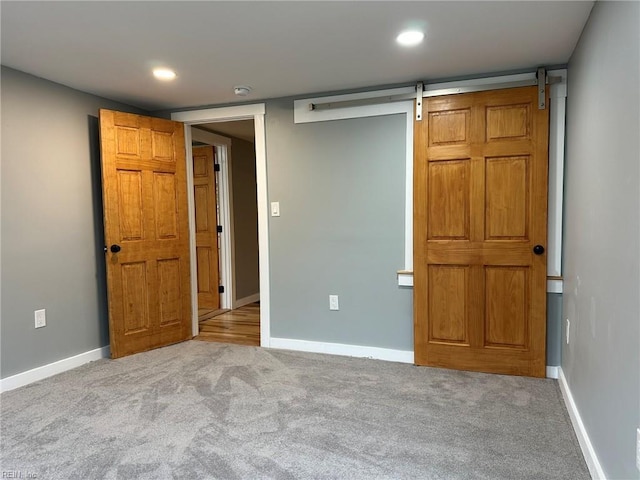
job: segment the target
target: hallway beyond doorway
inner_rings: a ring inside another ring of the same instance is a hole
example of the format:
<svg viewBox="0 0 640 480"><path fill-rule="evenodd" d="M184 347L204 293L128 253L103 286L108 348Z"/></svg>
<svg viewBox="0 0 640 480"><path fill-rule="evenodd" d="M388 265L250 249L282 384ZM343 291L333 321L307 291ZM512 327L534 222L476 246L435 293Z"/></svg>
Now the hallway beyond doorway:
<svg viewBox="0 0 640 480"><path fill-rule="evenodd" d="M215 316L208 314L202 315L200 318L206 317L199 322L199 335L194 340L228 343L256 346L260 346L260 303L256 302L239 308L234 310L225 312Z"/></svg>

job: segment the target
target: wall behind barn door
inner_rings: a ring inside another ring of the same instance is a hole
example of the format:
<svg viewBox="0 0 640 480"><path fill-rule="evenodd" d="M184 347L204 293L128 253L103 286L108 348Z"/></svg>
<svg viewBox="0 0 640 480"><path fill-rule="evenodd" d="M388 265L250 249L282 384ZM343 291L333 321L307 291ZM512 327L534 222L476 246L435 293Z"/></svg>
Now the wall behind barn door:
<svg viewBox="0 0 640 480"><path fill-rule="evenodd" d="M272 337L408 350L413 348L411 290L397 286L396 271L404 264L405 115L396 115L305 124L293 124L292 101L269 101L266 115L269 192L270 201L279 201L281 217L270 217L271 253ZM329 294L339 294L340 311L329 311Z"/></svg>

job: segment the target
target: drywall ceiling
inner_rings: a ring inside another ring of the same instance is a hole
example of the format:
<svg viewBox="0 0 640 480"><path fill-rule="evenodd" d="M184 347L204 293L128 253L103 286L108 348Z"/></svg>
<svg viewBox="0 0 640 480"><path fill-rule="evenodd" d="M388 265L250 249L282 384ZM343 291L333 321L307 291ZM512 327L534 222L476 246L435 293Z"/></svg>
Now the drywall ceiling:
<svg viewBox="0 0 640 480"><path fill-rule="evenodd" d="M254 91L244 101L415 82L485 73L503 72L568 62L594 2L559 1L525 2L409 2L387 1L207 2L163 1L115 2L88 1L76 2L1 2L1 64L72 87L151 110L237 102L232 90L235 85L250 85ZM422 28L427 36L419 47L408 49L397 45L394 39L406 27ZM179 78L170 83L161 83L151 76L152 67L168 65L176 70Z"/></svg>

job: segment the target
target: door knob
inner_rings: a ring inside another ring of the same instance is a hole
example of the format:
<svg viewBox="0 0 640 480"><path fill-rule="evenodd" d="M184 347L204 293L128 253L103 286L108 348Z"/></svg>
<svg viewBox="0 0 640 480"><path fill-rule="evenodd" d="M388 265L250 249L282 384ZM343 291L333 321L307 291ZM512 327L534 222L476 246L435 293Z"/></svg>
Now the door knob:
<svg viewBox="0 0 640 480"><path fill-rule="evenodd" d="M545 252L545 248L541 245L535 245L533 248L533 253L537 255L541 255Z"/></svg>
<svg viewBox="0 0 640 480"><path fill-rule="evenodd" d="M111 244L110 251L113 253L118 253L121 249L120 245L114 244L112 246Z"/></svg>

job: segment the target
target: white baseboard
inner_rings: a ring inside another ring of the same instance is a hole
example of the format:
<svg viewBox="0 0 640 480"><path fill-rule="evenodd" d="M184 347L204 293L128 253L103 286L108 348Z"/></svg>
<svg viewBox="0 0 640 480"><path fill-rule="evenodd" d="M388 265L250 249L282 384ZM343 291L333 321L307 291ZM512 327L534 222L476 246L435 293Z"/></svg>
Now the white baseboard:
<svg viewBox="0 0 640 480"><path fill-rule="evenodd" d="M273 348L318 353L322 353L349 356L363 358L368 358L414 364L414 352L382 348L343 344L318 342L294 339L278 338L271 337L270 341L269 348ZM546 378L557 379L560 367L556 366L546 366Z"/></svg>
<svg viewBox="0 0 640 480"><path fill-rule="evenodd" d="M598 459L574 400L565 376L561 367L558 367L559 373L559 385L575 432L590 473L593 480L606 480L606 476Z"/></svg>
<svg viewBox="0 0 640 480"><path fill-rule="evenodd" d="M318 353L322 353L355 357L366 358L414 364L414 352L374 347L332 343L328 343L293 339L277 338L271 337L269 347L273 348Z"/></svg>
<svg viewBox="0 0 640 480"><path fill-rule="evenodd" d="M238 299L234 302L233 309L239 308L246 305L253 303L254 303L260 300L260 293L256 293L256 294Z"/></svg>
<svg viewBox="0 0 640 480"><path fill-rule="evenodd" d="M546 378L554 379L558 379L559 373L559 368L561 367L555 366L546 366Z"/></svg>
<svg viewBox="0 0 640 480"><path fill-rule="evenodd" d="M18 388L77 367L89 362L110 357L110 350L109 345L70 357L39 367L5 378L0 380L0 393Z"/></svg>

